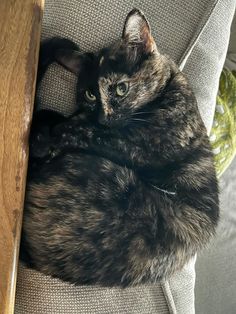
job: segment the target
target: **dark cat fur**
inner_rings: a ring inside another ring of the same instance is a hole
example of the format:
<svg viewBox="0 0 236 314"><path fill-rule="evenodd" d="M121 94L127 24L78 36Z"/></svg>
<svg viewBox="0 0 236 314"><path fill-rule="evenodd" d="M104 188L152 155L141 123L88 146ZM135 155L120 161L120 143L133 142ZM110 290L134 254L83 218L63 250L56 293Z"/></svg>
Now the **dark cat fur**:
<svg viewBox="0 0 236 314"><path fill-rule="evenodd" d="M127 286L164 279L183 267L186 262L207 243L215 231L219 214L218 189L211 150L205 128L199 114L196 101L185 77L171 60L159 53L151 36L148 24L140 11L134 9L127 17L122 39L114 45L95 54L61 53L57 57L61 64L78 74L78 101L80 113L50 128L46 136L39 132L42 138L32 137L32 160L36 160L36 166L29 175L25 206L22 243L22 254L31 266L45 273L76 284L98 284L108 286ZM129 92L123 97L119 97L114 94L118 82L129 81ZM42 156L34 148L43 141L48 161L38 162ZM85 102L84 93L89 88L96 97L96 103Z"/></svg>

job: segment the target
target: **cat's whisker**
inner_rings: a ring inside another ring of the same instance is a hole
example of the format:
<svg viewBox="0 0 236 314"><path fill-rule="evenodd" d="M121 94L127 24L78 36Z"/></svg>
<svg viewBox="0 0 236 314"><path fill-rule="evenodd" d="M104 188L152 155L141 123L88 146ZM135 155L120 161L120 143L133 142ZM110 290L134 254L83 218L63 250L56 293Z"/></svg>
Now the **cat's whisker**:
<svg viewBox="0 0 236 314"><path fill-rule="evenodd" d="M140 112L132 113L131 116L139 115L148 114L152 114L155 112L150 112L152 111L148 112Z"/></svg>
<svg viewBox="0 0 236 314"><path fill-rule="evenodd" d="M176 195L176 192L170 191L163 189L160 188L154 185L152 185L152 187L166 194L172 195Z"/></svg>
<svg viewBox="0 0 236 314"><path fill-rule="evenodd" d="M136 121L148 123L150 121L143 119L137 118L133 118L130 120L135 121Z"/></svg>

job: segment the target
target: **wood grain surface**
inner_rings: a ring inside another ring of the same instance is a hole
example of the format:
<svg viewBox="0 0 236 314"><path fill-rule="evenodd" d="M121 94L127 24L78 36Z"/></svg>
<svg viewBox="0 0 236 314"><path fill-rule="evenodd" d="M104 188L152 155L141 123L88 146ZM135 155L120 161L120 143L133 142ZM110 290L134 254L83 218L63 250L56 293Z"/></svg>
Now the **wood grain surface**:
<svg viewBox="0 0 236 314"><path fill-rule="evenodd" d="M15 289L21 228L26 176L28 156L28 136L33 106L35 87L35 79L37 67L39 45L43 4L43 0L0 0L0 314L12 314L14 310Z"/></svg>

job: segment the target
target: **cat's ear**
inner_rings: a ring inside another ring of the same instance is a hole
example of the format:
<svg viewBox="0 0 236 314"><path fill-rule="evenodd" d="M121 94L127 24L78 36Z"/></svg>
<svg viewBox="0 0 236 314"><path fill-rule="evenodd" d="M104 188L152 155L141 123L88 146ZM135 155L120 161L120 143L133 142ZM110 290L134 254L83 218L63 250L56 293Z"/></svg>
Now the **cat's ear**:
<svg viewBox="0 0 236 314"><path fill-rule="evenodd" d="M141 11L137 9L133 9L128 15L126 19L123 31L123 33L122 37L125 42L131 49L134 53L139 54L141 54L136 56L139 57L143 54L149 54L157 50L156 45L154 40L151 34L151 32L149 24L144 15Z"/></svg>
<svg viewBox="0 0 236 314"><path fill-rule="evenodd" d="M60 49L56 51L55 56L56 61L65 68L71 72L77 75L78 75L81 69L82 65L82 61L83 57L82 54L77 51L73 50L64 49Z"/></svg>

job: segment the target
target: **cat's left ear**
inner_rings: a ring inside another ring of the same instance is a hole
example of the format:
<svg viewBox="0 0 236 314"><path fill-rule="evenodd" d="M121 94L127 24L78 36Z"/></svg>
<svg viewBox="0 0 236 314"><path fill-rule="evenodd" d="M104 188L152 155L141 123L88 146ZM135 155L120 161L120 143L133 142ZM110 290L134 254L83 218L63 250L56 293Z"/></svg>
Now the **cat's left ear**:
<svg viewBox="0 0 236 314"><path fill-rule="evenodd" d="M56 61L65 68L71 72L77 75L78 75L81 70L83 62L83 54L75 50L61 49L60 49L56 51L55 56Z"/></svg>
<svg viewBox="0 0 236 314"><path fill-rule="evenodd" d="M152 36L149 24L144 15L141 11L137 9L133 9L128 15L125 22L122 38L134 54L136 54L136 57L140 57L143 53L147 55L152 53L157 50L155 42Z"/></svg>

